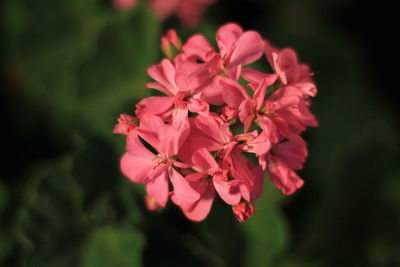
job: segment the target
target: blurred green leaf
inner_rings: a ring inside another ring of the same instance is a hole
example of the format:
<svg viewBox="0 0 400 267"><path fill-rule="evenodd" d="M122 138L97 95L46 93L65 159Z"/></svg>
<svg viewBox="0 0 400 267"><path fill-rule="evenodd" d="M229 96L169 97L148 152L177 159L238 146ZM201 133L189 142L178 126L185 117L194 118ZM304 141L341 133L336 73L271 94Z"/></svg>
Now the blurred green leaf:
<svg viewBox="0 0 400 267"><path fill-rule="evenodd" d="M82 134L79 138L79 151L73 161L72 173L76 181L81 187L84 193L84 206L85 208L89 207L100 197L112 192L115 187L120 181L119 169L117 159L118 158L113 147L101 137L94 135L82 129ZM102 166L109 166L109 168L102 168Z"/></svg>
<svg viewBox="0 0 400 267"><path fill-rule="evenodd" d="M134 267L142 266L141 254L144 243L142 235L133 228L121 227L105 227L94 230L90 235L84 250L83 261L82 267Z"/></svg>
<svg viewBox="0 0 400 267"><path fill-rule="evenodd" d="M266 191L260 199L256 201L256 211L242 226L248 240L246 260L246 266L253 267L260 267L275 266L276 262L288 246L289 237L288 228L285 219L281 213L278 205L281 193L273 187L271 181L265 176L265 191Z"/></svg>
<svg viewBox="0 0 400 267"><path fill-rule="evenodd" d="M7 46L12 52L7 54L9 60L22 69L27 95L31 101L39 104L51 111L53 116L64 123L75 121L89 125L109 136L116 117L127 104L133 107L137 99L149 95L150 90L143 86L147 79L146 68L155 63L159 53L160 24L146 5L139 5L131 12L119 12L107 4L94 0L88 1L83 4L78 0L55 2L40 0L34 2L22 1L7 1L4 5L4 13L11 14L4 17L5 39Z"/></svg>
<svg viewBox="0 0 400 267"><path fill-rule="evenodd" d="M25 199L19 209L19 217L14 228L16 239L22 252L19 258L20 263L29 266L72 266L79 256L79 243L87 227L87 221L81 209L82 193L78 185L70 175L71 163L71 158L63 158L56 161L38 166L34 171L24 192L21 192Z"/></svg>

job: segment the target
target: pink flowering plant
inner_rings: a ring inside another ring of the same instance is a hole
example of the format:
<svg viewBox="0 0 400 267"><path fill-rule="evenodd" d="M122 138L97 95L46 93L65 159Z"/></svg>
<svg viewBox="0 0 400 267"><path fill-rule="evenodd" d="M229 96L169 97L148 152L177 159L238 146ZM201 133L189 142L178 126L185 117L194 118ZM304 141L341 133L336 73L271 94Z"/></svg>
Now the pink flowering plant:
<svg viewBox="0 0 400 267"><path fill-rule="evenodd" d="M146 87L160 91L163 95L144 98L136 105L135 116L121 114L113 133L127 135L126 153L121 158L120 165L122 173L133 182L145 184L147 193L145 200L148 210L156 210L165 207L169 199L180 208L187 218L194 221L202 221L209 213L216 196L232 207L233 214L240 222L245 221L255 210L254 203L263 193L265 172L275 186L286 195L292 194L303 185L303 181L295 171L302 169L307 155L306 143L300 135L308 128L319 125L310 110L311 98L316 95L317 90L308 65L299 62L297 54L291 48L279 49L273 46L256 31L245 31L238 24L230 23L219 28L216 36L217 50L213 47L203 35L195 34L183 44L174 30L169 30L161 40L162 49L167 57L158 64L149 67L147 72L154 82L146 83ZM255 69L249 65L263 58L267 60L272 70L269 74Z"/></svg>

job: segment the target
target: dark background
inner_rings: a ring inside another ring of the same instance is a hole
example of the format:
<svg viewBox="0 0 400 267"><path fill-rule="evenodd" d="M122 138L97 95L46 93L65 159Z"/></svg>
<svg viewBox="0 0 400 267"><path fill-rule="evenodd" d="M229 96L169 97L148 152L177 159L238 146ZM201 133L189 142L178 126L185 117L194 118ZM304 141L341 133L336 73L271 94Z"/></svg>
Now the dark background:
<svg viewBox="0 0 400 267"><path fill-rule="evenodd" d="M1 19L0 60L1 82L0 111L2 115L0 136L2 159L0 181L0 266L297 266L400 266L400 212L399 101L394 44L394 5L389 1L319 1L315 0L291 1L220 1L209 9L203 24L196 30L186 30L173 18L161 23L155 20L150 10L143 4L130 11L122 12L116 10L105 0L36 1L22 0L3 0L0 4ZM319 91L311 107L321 126L306 132L310 155L305 168L300 174L306 185L293 196L284 197L267 180L264 197L256 203L256 214L245 223L237 223L228 207L218 200L207 219L200 223L189 222L171 203L163 212L148 213L143 204L143 187L131 183L119 173L118 161L124 150L124 138L111 133L119 113L132 113L136 102L152 92L142 86L147 81L146 68L160 59L159 38L168 28L175 27L183 38L198 30L213 39L217 27L229 21L239 22L244 28L258 30L276 46L296 48L301 60L311 65Z"/></svg>

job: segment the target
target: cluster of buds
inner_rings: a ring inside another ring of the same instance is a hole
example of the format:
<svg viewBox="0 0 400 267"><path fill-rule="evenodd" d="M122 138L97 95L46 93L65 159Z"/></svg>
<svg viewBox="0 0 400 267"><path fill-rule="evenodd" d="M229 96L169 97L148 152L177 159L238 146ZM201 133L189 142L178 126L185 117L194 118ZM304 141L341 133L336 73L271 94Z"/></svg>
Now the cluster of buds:
<svg viewBox="0 0 400 267"><path fill-rule="evenodd" d="M158 64L148 68L148 74L154 81L145 86L162 92L166 96L153 96L142 99L136 106L135 116L121 115L113 132L127 136L126 152L120 162L121 172L133 182L145 184L147 195L145 199L150 211L164 207L170 198L180 208L188 219L201 222L209 213L215 196L219 196L226 204L230 205L235 216L240 221L245 221L254 211L254 201L262 195L265 172L277 188L287 195L292 194L303 185L303 181L295 172L302 168L307 155L306 143L300 135L308 126L317 127L317 121L309 109L310 99L316 95L316 88L307 65L299 63L296 53L292 49L286 48L281 50L274 47L254 31L245 31L237 24L231 23L220 27L216 35L218 51L201 34L192 35L183 45L175 31L171 30L162 38L162 47L167 57ZM264 55L271 66L272 73L265 73L246 66L262 58Z"/></svg>

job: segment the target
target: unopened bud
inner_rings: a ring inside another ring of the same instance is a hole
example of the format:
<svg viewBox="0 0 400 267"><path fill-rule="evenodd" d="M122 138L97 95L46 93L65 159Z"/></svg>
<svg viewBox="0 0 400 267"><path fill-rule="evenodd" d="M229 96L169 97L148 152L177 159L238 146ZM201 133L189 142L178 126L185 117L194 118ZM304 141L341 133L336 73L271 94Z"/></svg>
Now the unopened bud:
<svg viewBox="0 0 400 267"><path fill-rule="evenodd" d="M162 50L169 59L173 59L181 50L182 43L175 30L171 29L167 31L166 35L162 36L161 41Z"/></svg>
<svg viewBox="0 0 400 267"><path fill-rule="evenodd" d="M255 209L253 204L251 202L245 201L243 201L231 207L236 218L239 222L243 222L247 220L254 212Z"/></svg>
<svg viewBox="0 0 400 267"><path fill-rule="evenodd" d="M153 196L149 195L148 194L145 198L145 200L146 208L150 211L156 211L162 208L162 207L156 200Z"/></svg>
<svg viewBox="0 0 400 267"><path fill-rule="evenodd" d="M222 120L229 123L230 124L232 124L236 122L236 119L238 115L238 111L234 108L231 107L227 105L223 107L221 111L221 116Z"/></svg>

